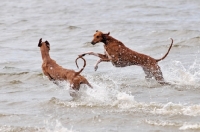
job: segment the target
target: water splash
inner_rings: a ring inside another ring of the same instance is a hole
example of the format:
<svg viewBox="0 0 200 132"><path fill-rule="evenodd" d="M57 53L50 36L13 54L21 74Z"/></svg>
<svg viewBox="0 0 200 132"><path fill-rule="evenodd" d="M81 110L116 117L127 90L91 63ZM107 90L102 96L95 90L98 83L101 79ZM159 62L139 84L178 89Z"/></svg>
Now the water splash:
<svg viewBox="0 0 200 132"><path fill-rule="evenodd" d="M110 77L106 75L107 76L102 75L104 76L100 76L92 77L93 76L87 77L89 82L90 82L93 87L93 89L90 88L86 85L81 85L79 91L75 91L69 88L69 84L65 82L62 82L60 83L63 89L70 93L70 92L74 92L76 94L71 101L61 101L60 99L54 98L51 99L50 102L56 103L56 104L69 107L87 106L91 107L112 106L116 106L120 105L120 107L128 107L127 104L128 103L132 104L133 103L135 102L134 97L134 96L123 91L120 91L120 89L117 82L116 82Z"/></svg>
<svg viewBox="0 0 200 132"><path fill-rule="evenodd" d="M171 83L176 84L182 86L191 86L195 88L198 88L200 85L199 86L200 78L200 62L199 62L196 60L195 60L192 65L187 68L181 63L183 62L177 61L173 61L169 63L171 64L167 65L167 68L163 68L163 69L167 69L167 73L168 73L166 76L167 80L170 80Z"/></svg>
<svg viewBox="0 0 200 132"><path fill-rule="evenodd" d="M50 120L46 120L45 122L46 128L45 128L47 132L79 132L75 130L74 130L72 126L70 129L69 129L63 126L61 122L59 120L55 120L51 121Z"/></svg>

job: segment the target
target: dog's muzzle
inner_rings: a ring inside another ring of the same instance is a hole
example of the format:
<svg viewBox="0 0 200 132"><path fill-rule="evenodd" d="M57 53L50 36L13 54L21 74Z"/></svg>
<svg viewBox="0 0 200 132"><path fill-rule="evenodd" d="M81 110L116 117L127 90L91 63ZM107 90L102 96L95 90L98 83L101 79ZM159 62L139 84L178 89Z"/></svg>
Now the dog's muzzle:
<svg viewBox="0 0 200 132"><path fill-rule="evenodd" d="M96 43L92 41L91 44L93 45L97 44Z"/></svg>

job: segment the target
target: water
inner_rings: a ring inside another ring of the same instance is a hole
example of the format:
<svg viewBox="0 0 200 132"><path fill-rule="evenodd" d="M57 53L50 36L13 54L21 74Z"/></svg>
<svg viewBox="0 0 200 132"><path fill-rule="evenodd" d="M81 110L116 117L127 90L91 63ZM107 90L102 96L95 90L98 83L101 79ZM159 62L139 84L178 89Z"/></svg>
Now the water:
<svg viewBox="0 0 200 132"><path fill-rule="evenodd" d="M17 0L13 1L1 1L0 8L0 30L1 28L0 46L0 131L5 132L119 132L123 131L128 132L155 132L159 131L166 132L172 131L173 132L181 131L194 132L200 131L200 62L200 31L199 27L200 19L200 1L196 0L186 1L188 0L165 0L161 1L149 0L140 1L124 0L109 1L101 0L87 0L83 1L61 0L53 0L49 1L43 0ZM161 58L166 52L171 42L170 37L174 39L174 45L166 59L159 63L166 81L170 82L172 86L161 86L155 81L147 82L144 78L144 74L141 68L137 66L133 66L122 68L115 68L109 63L100 63L99 68L95 73L94 66L98 58L93 56L86 56L87 65L82 74L87 78L95 89L91 89L86 86L82 86L78 94L78 98L72 98L69 94L69 84L62 82L62 87L58 87L43 76L41 67L42 61L40 51L37 46L39 39L48 40L51 46L50 55L59 64L66 68L77 70L74 62L78 54L90 51L103 53L103 45L101 42L93 47L90 43L96 30L100 30L104 32L110 32L110 35L121 41L130 48L138 52L144 53L155 58Z"/></svg>

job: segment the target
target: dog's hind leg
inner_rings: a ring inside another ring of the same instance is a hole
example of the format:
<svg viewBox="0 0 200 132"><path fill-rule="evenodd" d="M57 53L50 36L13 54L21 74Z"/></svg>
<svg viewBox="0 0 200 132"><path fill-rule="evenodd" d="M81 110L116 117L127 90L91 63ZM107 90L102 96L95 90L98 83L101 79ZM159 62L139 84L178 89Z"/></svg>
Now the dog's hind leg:
<svg viewBox="0 0 200 132"><path fill-rule="evenodd" d="M152 73L155 78L157 82L163 85L168 85L170 84L164 81L166 80L164 80L162 72L159 66L157 65L151 68L153 69L152 72Z"/></svg>
<svg viewBox="0 0 200 132"><path fill-rule="evenodd" d="M153 75L150 69L146 67L143 67L143 70L146 76L145 77L146 80L148 81L153 78Z"/></svg>

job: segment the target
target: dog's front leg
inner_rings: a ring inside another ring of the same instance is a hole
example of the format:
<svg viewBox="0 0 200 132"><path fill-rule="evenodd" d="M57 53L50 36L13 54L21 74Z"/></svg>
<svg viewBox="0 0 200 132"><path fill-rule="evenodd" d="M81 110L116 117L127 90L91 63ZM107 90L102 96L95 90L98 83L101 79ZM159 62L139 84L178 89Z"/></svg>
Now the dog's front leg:
<svg viewBox="0 0 200 132"><path fill-rule="evenodd" d="M94 68L95 70L95 72L98 68L98 64L101 62L108 62L112 60L113 59L104 58L106 59L101 59L96 62L98 63L96 63Z"/></svg>
<svg viewBox="0 0 200 132"><path fill-rule="evenodd" d="M53 82L54 84L59 85L58 81L55 80L49 73L44 70L43 72L45 76L47 76L49 80Z"/></svg>
<svg viewBox="0 0 200 132"><path fill-rule="evenodd" d="M89 52L79 55L79 57L85 56L86 54L91 55L98 56L96 57L102 58L96 62L98 63L96 63L94 68L96 72L97 68L98 70L98 65L99 63L105 61L103 62L108 62L112 60L108 58L106 54L103 54L91 52Z"/></svg>
<svg viewBox="0 0 200 132"><path fill-rule="evenodd" d="M97 53L91 52L86 52L88 53L84 53L78 56L82 57L88 54L89 55L93 55L103 59L108 57L104 54Z"/></svg>

